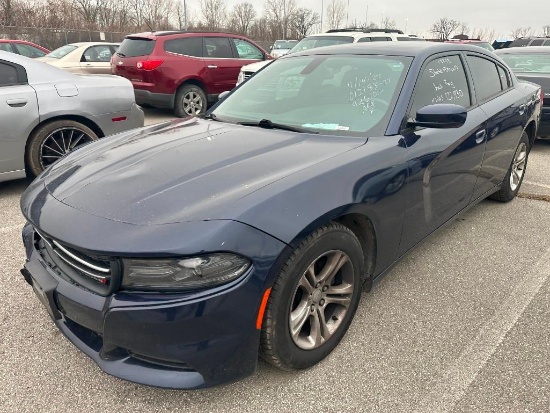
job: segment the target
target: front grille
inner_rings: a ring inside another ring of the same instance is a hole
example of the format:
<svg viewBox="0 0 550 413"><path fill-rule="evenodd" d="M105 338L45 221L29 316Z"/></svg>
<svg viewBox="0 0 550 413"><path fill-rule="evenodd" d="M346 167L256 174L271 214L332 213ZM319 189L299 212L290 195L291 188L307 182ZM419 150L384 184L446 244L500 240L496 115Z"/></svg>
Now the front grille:
<svg viewBox="0 0 550 413"><path fill-rule="evenodd" d="M35 229L35 245L46 264L61 276L68 279L72 282L102 295L106 295L111 292L116 286L117 277L119 273L116 261L93 256L82 251L68 246L59 241L47 236Z"/></svg>
<svg viewBox="0 0 550 413"><path fill-rule="evenodd" d="M245 81L246 80L251 77L254 73L254 72L243 71L243 76Z"/></svg>

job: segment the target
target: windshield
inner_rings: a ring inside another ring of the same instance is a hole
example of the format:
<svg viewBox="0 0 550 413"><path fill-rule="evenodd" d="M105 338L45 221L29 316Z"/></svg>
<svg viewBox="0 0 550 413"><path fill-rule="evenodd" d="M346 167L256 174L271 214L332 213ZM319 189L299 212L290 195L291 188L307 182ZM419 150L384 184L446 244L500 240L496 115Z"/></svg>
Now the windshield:
<svg viewBox="0 0 550 413"><path fill-rule="evenodd" d="M249 122L259 122L265 119L274 123L325 134L367 137L366 131L370 134L383 134L408 68L412 59L407 57L392 57L345 55L322 55L286 58L273 62L250 79L226 98L212 112L218 120L236 123Z"/></svg>
<svg viewBox="0 0 550 413"><path fill-rule="evenodd" d="M276 41L274 44L273 49L290 49L297 44L297 41Z"/></svg>
<svg viewBox="0 0 550 413"><path fill-rule="evenodd" d="M511 69L514 73L541 73L550 74L550 54L522 54L499 54L499 55Z"/></svg>
<svg viewBox="0 0 550 413"><path fill-rule="evenodd" d="M313 37L304 38L293 47L289 52L290 53L298 52L307 50L319 47L330 46L342 44L346 44L353 43L354 39L353 37L341 36L311 36Z"/></svg>
<svg viewBox="0 0 550 413"><path fill-rule="evenodd" d="M59 59L65 56L71 52L77 49L77 46L71 45L66 45L59 48L58 48L51 52L45 55L45 57Z"/></svg>

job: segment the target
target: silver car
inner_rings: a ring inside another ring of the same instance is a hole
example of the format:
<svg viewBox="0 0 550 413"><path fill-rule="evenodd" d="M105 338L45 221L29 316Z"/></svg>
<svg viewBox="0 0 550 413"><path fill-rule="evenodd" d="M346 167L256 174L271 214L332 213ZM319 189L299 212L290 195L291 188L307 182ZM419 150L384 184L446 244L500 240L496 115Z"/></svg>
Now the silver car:
<svg viewBox="0 0 550 413"><path fill-rule="evenodd" d="M136 104L132 84L127 79L109 75L99 75L79 76L37 61L0 50L0 181L22 178L28 174L37 175L50 165L78 146L112 134L143 126L144 114Z"/></svg>

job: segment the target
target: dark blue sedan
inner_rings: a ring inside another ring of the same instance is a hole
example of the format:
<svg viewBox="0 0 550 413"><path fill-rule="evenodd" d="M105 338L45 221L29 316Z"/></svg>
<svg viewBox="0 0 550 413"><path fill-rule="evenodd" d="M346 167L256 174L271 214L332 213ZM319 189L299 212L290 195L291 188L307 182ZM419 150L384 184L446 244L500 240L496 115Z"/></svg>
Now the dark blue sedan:
<svg viewBox="0 0 550 413"><path fill-rule="evenodd" d="M541 87L519 81L498 57L475 46L412 42L389 44L363 44L311 50L277 59L224 98L202 119L187 119L117 135L79 149L50 167L32 183L21 199L21 208L28 222L22 233L28 257L22 272L60 330L108 374L135 382L173 388L199 388L237 380L254 372L259 354L276 367L287 370L305 369L319 362L337 346L351 323L362 293L400 257L440 227L486 197L506 202L516 197L525 173L530 148L536 136L541 108Z"/></svg>

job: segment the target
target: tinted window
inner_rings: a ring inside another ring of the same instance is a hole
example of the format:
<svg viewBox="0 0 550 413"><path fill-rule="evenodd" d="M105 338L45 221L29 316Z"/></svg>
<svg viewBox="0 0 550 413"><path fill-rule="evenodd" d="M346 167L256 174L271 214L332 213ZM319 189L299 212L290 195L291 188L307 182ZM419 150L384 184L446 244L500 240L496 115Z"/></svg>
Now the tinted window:
<svg viewBox="0 0 550 413"><path fill-rule="evenodd" d="M509 47L520 47L527 46L531 40L529 39L519 39L511 42Z"/></svg>
<svg viewBox="0 0 550 413"><path fill-rule="evenodd" d="M102 45L98 46L94 46L87 48L82 57L81 61L86 62L109 62L112 55L111 48L107 45Z"/></svg>
<svg viewBox="0 0 550 413"><path fill-rule="evenodd" d="M47 54L43 51L39 49L29 45L14 43L14 45L16 49L18 54L28 57L33 58L42 57Z"/></svg>
<svg viewBox="0 0 550 413"><path fill-rule="evenodd" d="M0 50L9 52L13 52L13 51L10 44L8 43L0 43Z"/></svg>
<svg viewBox="0 0 550 413"><path fill-rule="evenodd" d="M198 57L202 57L203 53L203 37L188 37L179 39L167 40L164 44L164 49L165 51L177 54Z"/></svg>
<svg viewBox="0 0 550 413"><path fill-rule="evenodd" d="M539 46L543 44L544 40L545 39L535 39L535 41L534 39L530 45L531 46Z"/></svg>
<svg viewBox="0 0 550 413"><path fill-rule="evenodd" d="M0 86L12 85L18 83L16 70L14 67L0 62Z"/></svg>
<svg viewBox="0 0 550 413"><path fill-rule="evenodd" d="M391 38L385 37L381 37L375 36L377 37L364 37L358 40L358 43L363 42L368 42L385 41L391 41Z"/></svg>
<svg viewBox="0 0 550 413"><path fill-rule="evenodd" d="M411 41L411 38L409 37L397 37L397 40L400 41Z"/></svg>
<svg viewBox="0 0 550 413"><path fill-rule="evenodd" d="M544 46L550 46L550 40L546 40L543 45Z"/></svg>
<svg viewBox="0 0 550 413"><path fill-rule="evenodd" d="M482 101L486 100L500 93L502 90L500 78L496 65L492 61L482 58L474 56L467 56L467 61L473 77L477 100Z"/></svg>
<svg viewBox="0 0 550 413"><path fill-rule="evenodd" d="M500 66L497 66L502 88L504 90L508 89L511 85L508 73L505 69Z"/></svg>
<svg viewBox="0 0 550 413"><path fill-rule="evenodd" d="M260 60L264 58L263 52L252 44L246 41L239 39L233 38L232 40L236 47L239 58L248 59L253 59Z"/></svg>
<svg viewBox="0 0 550 413"><path fill-rule="evenodd" d="M216 58L234 58L231 46L228 38L222 37L204 37L205 51L205 57Z"/></svg>
<svg viewBox="0 0 550 413"><path fill-rule="evenodd" d="M143 56L151 54L155 46L155 42L156 41L142 38L125 38L117 51L117 54L122 57L132 57Z"/></svg>
<svg viewBox="0 0 550 413"><path fill-rule="evenodd" d="M463 64L459 56L447 56L447 57L435 59L428 63L424 69L417 84L410 116L415 118L417 110L428 105L444 103L448 103L460 105L468 108L471 104L470 95L466 76Z"/></svg>

